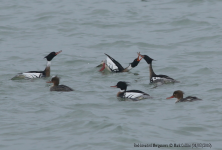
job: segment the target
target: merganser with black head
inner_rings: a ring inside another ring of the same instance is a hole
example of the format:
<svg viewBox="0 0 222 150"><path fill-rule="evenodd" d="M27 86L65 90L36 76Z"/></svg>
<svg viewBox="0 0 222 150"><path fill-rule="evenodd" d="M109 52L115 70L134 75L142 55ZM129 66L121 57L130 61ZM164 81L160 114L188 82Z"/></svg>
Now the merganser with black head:
<svg viewBox="0 0 222 150"><path fill-rule="evenodd" d="M51 60L57 55L63 51L61 50L58 52L52 52L43 58L46 58L47 59L47 63L46 67L44 71L30 71L22 73L17 74L16 76L11 79L28 79L37 78L48 77L50 76L50 72Z"/></svg>
<svg viewBox="0 0 222 150"><path fill-rule="evenodd" d="M118 85L112 86L110 87L120 88L120 90L117 94L117 97L126 98L136 101L149 98L153 98L151 97L150 96L150 95L144 92L137 90L131 90L125 91L127 90L127 86L130 84L124 81L120 81L116 84Z"/></svg>
<svg viewBox="0 0 222 150"><path fill-rule="evenodd" d="M53 83L53 85L50 89L50 91L65 91L63 92L75 91L73 89L65 85L59 85L59 83L60 79L56 76L52 78L51 81L46 82L49 83Z"/></svg>
<svg viewBox="0 0 222 150"><path fill-rule="evenodd" d="M104 54L107 56L106 60L102 61L102 68L98 71L104 71L102 70L106 69L111 72L117 73L122 72L127 72L131 70L133 68L137 66L142 58L141 59L138 53L138 57L135 59L134 60L132 63L130 63L128 67L124 68L123 68L121 64L113 58L107 54Z"/></svg>
<svg viewBox="0 0 222 150"><path fill-rule="evenodd" d="M156 75L153 70L152 65L152 61L153 61L155 60L146 55L141 55L138 53L143 59L144 57L144 59L147 63L149 65L150 79L150 83L163 83L161 84L166 83L175 83L180 82L166 75Z"/></svg>
<svg viewBox="0 0 222 150"><path fill-rule="evenodd" d="M191 102L199 100L203 100L196 97L190 96L189 96L185 98L183 98L183 96L184 92L179 90L175 91L174 91L173 95L170 97L169 97L165 99L177 98L177 101L174 103L181 102Z"/></svg>

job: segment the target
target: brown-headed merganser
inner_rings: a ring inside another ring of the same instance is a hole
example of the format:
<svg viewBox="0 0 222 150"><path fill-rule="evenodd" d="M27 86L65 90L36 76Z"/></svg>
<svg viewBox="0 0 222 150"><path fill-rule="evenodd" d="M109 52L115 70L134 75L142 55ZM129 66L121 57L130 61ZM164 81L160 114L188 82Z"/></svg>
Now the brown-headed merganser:
<svg viewBox="0 0 222 150"><path fill-rule="evenodd" d="M141 55L138 53L141 57L145 59L145 60L149 65L150 79L150 83L173 83L180 82L166 75L156 75L153 70L152 65L152 61L155 60L146 55Z"/></svg>
<svg viewBox="0 0 222 150"><path fill-rule="evenodd" d="M142 58L141 59L138 53L138 57L131 63L130 63L128 67L124 68L123 68L121 64L113 58L107 54L104 55L108 55L107 56L106 60L102 61L102 68L98 71L104 71L102 70L107 69L108 71L117 73L122 72L127 72L133 68L137 66Z"/></svg>
<svg viewBox="0 0 222 150"><path fill-rule="evenodd" d="M165 99L177 98L177 101L174 103L181 102L191 102L199 100L203 100L196 97L190 96L189 96L185 98L183 98L183 96L184 92L179 90L175 91L174 91L173 95L170 97L169 97Z"/></svg>
<svg viewBox="0 0 222 150"><path fill-rule="evenodd" d="M112 86L111 87L121 88L119 89L121 90L117 93L117 97L132 99L132 100L136 101L144 99L151 98L149 94L143 92L138 90L130 90L126 91L128 85L129 85L128 83L123 81L120 81L116 84L118 85Z"/></svg>
<svg viewBox="0 0 222 150"><path fill-rule="evenodd" d="M50 72L51 60L57 55L63 51L61 50L58 52L52 52L43 58L46 58L47 59L47 63L46 67L44 71L30 71L22 73L17 74L16 76L11 79L15 79L20 78L30 79L35 78L48 77L50 76Z"/></svg>
<svg viewBox="0 0 222 150"><path fill-rule="evenodd" d="M60 79L56 76L52 78L51 81L46 82L49 83L53 83L53 85L50 89L50 91L62 91L66 92L71 91L75 91L73 89L65 85L59 85L59 81Z"/></svg>

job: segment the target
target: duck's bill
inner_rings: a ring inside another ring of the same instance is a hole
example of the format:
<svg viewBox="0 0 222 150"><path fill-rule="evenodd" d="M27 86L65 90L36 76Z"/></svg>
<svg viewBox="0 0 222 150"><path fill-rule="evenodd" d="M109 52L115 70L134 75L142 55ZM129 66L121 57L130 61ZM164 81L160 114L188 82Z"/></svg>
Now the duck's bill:
<svg viewBox="0 0 222 150"><path fill-rule="evenodd" d="M117 86L109 86L112 87L117 88Z"/></svg>
<svg viewBox="0 0 222 150"><path fill-rule="evenodd" d="M137 61L141 61L140 60L144 58L142 56L140 59L140 56L138 56Z"/></svg>
<svg viewBox="0 0 222 150"><path fill-rule="evenodd" d="M45 83L52 83L52 81L48 81Z"/></svg>
<svg viewBox="0 0 222 150"><path fill-rule="evenodd" d="M140 52L137 53L139 58L139 56L143 58L144 58L144 55L141 55Z"/></svg>
<svg viewBox="0 0 222 150"><path fill-rule="evenodd" d="M144 55L141 55L139 51L138 56L139 56L143 58L144 58ZM152 60L153 61L157 61L155 60L151 58Z"/></svg>
<svg viewBox="0 0 222 150"><path fill-rule="evenodd" d="M140 61L144 56L140 54L140 52L137 53L138 55L137 61ZM141 58L140 59L140 57L141 57Z"/></svg>
<svg viewBox="0 0 222 150"><path fill-rule="evenodd" d="M169 97L165 99L170 99L175 97L173 96Z"/></svg>
<svg viewBox="0 0 222 150"><path fill-rule="evenodd" d="M56 56L57 55L63 51L61 50L58 52L56 52Z"/></svg>

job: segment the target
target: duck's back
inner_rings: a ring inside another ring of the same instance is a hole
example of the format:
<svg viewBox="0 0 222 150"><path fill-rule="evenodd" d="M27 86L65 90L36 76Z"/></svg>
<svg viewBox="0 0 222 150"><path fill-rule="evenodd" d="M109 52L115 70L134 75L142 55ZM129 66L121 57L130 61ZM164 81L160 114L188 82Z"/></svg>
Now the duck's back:
<svg viewBox="0 0 222 150"><path fill-rule="evenodd" d="M191 102L199 100L203 100L193 96L188 96L188 97L181 99L180 102Z"/></svg>
<svg viewBox="0 0 222 150"><path fill-rule="evenodd" d="M75 91L73 89L65 85L57 85L59 86L54 86L50 88L50 91L64 91L66 92L71 91Z"/></svg>

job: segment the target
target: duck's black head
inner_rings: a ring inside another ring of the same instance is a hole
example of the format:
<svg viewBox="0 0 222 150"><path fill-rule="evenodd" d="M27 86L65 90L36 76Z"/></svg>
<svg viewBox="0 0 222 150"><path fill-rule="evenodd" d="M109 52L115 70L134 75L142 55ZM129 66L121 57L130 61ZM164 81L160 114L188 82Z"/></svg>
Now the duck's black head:
<svg viewBox="0 0 222 150"><path fill-rule="evenodd" d="M119 81L116 86L110 86L113 87L120 88L121 90L125 90L126 92L127 86L130 84L124 81Z"/></svg>
<svg viewBox="0 0 222 150"><path fill-rule="evenodd" d="M132 68L133 66L133 68L137 66L139 63L141 61L136 58L131 64L130 62L131 66Z"/></svg>
<svg viewBox="0 0 222 150"><path fill-rule="evenodd" d="M153 59L146 55L141 55L139 52L138 55L145 59L145 61L149 64L151 64L154 59Z"/></svg>
<svg viewBox="0 0 222 150"><path fill-rule="evenodd" d="M144 58L139 54L141 53L138 53L138 57L135 59L134 60L131 64L130 62L132 68L136 67L139 63L142 58ZM141 57L141 58L140 59L140 57Z"/></svg>
<svg viewBox="0 0 222 150"><path fill-rule="evenodd" d="M52 52L43 58L46 58L48 60L46 61L51 61L55 56L62 52L62 50L58 52Z"/></svg>
<svg viewBox="0 0 222 150"><path fill-rule="evenodd" d="M154 59L153 59L146 55L140 55L144 57L142 58L146 60L145 61L149 64L151 64Z"/></svg>

